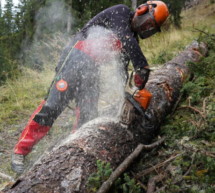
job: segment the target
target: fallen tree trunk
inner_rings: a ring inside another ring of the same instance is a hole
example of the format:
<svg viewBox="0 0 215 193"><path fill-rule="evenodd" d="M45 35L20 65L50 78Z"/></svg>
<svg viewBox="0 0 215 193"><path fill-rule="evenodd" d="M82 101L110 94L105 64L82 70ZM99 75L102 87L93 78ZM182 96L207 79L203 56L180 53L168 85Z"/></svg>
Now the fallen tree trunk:
<svg viewBox="0 0 215 193"><path fill-rule="evenodd" d="M73 134L69 136L61 143L53 148L53 150L43 155L41 159L28 171L22 175L12 187L11 189L5 192L24 193L34 193L43 192L47 193L60 192L66 192L73 193L78 192L83 193L87 192L87 180L90 175L91 174L96 171L96 160L100 159L103 161L110 162L113 169L117 167L136 147L140 143L146 144L146 139L152 139L154 134L158 129L165 116L170 112L178 98L184 81L189 73L186 63L190 61L197 62L202 55L206 53L206 45L195 42L184 51L180 53L177 57L167 63L162 67L152 73L146 87L153 95L152 101L147 111L147 113L150 118L150 123L154 126L153 129L142 129L139 127L134 127L129 130L121 126L117 119L113 118L99 118L84 125Z"/></svg>

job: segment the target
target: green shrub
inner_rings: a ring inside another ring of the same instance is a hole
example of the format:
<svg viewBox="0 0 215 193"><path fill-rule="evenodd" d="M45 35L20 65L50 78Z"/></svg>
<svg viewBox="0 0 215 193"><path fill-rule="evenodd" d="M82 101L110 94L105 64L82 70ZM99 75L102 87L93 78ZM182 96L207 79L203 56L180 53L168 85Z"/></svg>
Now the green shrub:
<svg viewBox="0 0 215 193"><path fill-rule="evenodd" d="M107 180L111 174L113 172L111 168L110 163L106 163L100 160L97 160L96 164L97 166L97 172L92 174L88 179L87 187L89 193L94 193L98 191L103 182ZM136 182L133 178L132 180L126 172L123 176L123 177L118 178L114 183L111 188L110 193L119 193L117 192L124 193L141 193L141 189L139 185L138 186Z"/></svg>

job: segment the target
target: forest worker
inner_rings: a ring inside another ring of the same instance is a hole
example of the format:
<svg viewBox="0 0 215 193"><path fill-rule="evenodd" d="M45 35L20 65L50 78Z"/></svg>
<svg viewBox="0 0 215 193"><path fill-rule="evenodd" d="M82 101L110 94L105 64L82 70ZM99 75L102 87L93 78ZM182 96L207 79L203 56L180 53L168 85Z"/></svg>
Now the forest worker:
<svg viewBox="0 0 215 193"><path fill-rule="evenodd" d="M98 88L98 74L95 61L100 59L92 52L91 47L92 40L87 40L88 31L93 27L98 26L112 31L114 35L112 35L103 41L108 41L108 45L111 45L112 49L119 50L123 64L124 63L126 70L131 59L135 72L134 81L136 86L143 88L147 81L150 72L146 58L144 56L138 43L138 36L143 39L147 38L160 31L161 26L167 18L169 14L166 4L161 1L147 1L147 3L140 5L134 13L126 5L117 5L109 8L101 12L93 18L84 26L82 30L75 35L71 43L66 47L61 56L59 63L56 68L56 75L49 91L48 95L35 111L32 115L27 125L24 129L17 144L15 145L14 152L12 156L12 169L18 173L22 173L24 169L24 157L31 151L33 147L40 139L46 135L55 120L65 108L70 100L74 99L76 103L79 122L79 126L97 116ZM105 48L103 52L105 57Z"/></svg>

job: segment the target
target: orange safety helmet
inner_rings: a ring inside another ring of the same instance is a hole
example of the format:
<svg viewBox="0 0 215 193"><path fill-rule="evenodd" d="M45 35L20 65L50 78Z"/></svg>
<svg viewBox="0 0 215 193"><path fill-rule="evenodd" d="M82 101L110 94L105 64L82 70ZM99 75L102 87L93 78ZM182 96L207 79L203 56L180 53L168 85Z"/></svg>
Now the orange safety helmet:
<svg viewBox="0 0 215 193"><path fill-rule="evenodd" d="M169 15L169 12L167 6L164 2L160 1L147 1L147 3L143 4L140 5L136 10L134 16L132 20L132 29L137 32L139 36L143 39L149 37L159 31L161 26L165 21Z"/></svg>

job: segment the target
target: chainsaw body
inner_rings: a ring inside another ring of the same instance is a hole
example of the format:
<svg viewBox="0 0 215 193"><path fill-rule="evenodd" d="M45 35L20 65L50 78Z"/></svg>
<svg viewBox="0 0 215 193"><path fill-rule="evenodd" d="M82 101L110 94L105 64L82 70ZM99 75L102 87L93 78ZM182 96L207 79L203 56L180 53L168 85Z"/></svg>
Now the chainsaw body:
<svg viewBox="0 0 215 193"><path fill-rule="evenodd" d="M152 97L152 95L149 91L145 89L140 89L142 90L137 90L132 93L132 94L128 92L125 93L125 101L122 107L120 115L120 120L121 124L125 126L129 126L134 120L135 118L140 117L141 117L143 121L145 118L148 119L146 116L145 112L148 107ZM144 123L143 122L139 123L144 127Z"/></svg>

